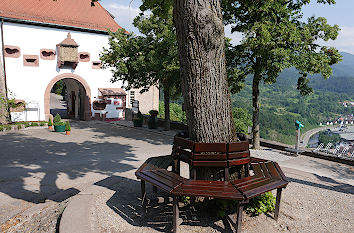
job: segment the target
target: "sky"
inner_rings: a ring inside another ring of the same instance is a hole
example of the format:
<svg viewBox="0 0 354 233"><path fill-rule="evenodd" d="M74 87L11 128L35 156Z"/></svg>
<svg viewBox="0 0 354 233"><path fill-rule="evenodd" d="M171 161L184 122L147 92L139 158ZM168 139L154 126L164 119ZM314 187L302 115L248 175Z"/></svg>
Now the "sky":
<svg viewBox="0 0 354 233"><path fill-rule="evenodd" d="M354 54L354 0L337 0L335 5L316 4L314 1L303 9L304 17L319 16L327 18L329 25L337 24L341 29L336 41L322 42L320 43L324 45L336 47L340 51ZM115 16L117 23L128 31L138 34L138 30L132 25L133 20L140 12L139 7L141 4L141 0L101 0L100 2L109 12ZM235 45L241 38L241 34L231 34L231 26L227 26L225 29L225 35L231 39Z"/></svg>

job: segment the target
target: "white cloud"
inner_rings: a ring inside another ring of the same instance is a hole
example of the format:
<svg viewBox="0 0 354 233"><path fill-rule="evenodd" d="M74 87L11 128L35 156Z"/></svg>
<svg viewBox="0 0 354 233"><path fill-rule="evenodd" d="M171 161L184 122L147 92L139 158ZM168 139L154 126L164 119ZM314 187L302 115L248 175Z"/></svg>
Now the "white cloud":
<svg viewBox="0 0 354 233"><path fill-rule="evenodd" d="M224 27L225 35L225 36L230 38L232 39L231 43L234 45L235 45L239 44L242 38L242 34L238 32L231 33L231 25L228 25Z"/></svg>
<svg viewBox="0 0 354 233"><path fill-rule="evenodd" d="M328 46L332 46L338 49L339 51L346 52L354 54L354 27L347 27L343 26L342 28L341 26L341 32L340 30L339 35L335 41L322 42L321 44Z"/></svg>
<svg viewBox="0 0 354 233"><path fill-rule="evenodd" d="M128 31L138 33L137 29L133 26L133 19L141 12L139 8L126 5L121 5L113 3L106 6L107 10L113 15L115 16L115 19L119 25L126 29Z"/></svg>

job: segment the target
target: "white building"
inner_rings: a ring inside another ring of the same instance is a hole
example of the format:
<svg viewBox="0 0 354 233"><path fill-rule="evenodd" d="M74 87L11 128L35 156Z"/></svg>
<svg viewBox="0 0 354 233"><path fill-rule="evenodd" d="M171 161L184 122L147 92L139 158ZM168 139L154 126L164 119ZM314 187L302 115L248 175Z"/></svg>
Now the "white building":
<svg viewBox="0 0 354 233"><path fill-rule="evenodd" d="M67 111L72 118L86 120L102 118L115 120L124 118L125 108L130 108L132 100L140 100L140 110L145 113L152 109L158 109L158 88L153 88L148 92L141 94L136 89L128 92L123 91L121 82L110 83L112 76L110 69L101 69L99 55L103 48L108 46L108 35L107 30L115 31L120 28L111 15L98 3L91 5L91 0L62 0L58 1L48 0L39 1L35 0L1 0L0 9L1 32L0 37L0 43L4 64L7 88L17 99L24 100L27 104L28 112L11 113L14 120L39 120L44 120L50 118L50 93L56 81L63 80L67 89ZM105 107L106 98L100 94L99 88L118 92L108 96L111 101L115 99L121 104L115 108L109 104ZM38 108L39 112L30 112Z"/></svg>

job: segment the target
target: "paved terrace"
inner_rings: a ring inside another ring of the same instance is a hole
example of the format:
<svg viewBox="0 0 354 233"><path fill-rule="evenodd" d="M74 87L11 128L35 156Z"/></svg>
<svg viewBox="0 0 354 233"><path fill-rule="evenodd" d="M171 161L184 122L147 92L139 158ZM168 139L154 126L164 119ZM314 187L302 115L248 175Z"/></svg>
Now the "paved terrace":
<svg viewBox="0 0 354 233"><path fill-rule="evenodd" d="M62 133L49 132L46 128L31 128L16 132L0 132L0 223L2 231L12 231L30 230L29 226L34 226L34 231L44 232L51 228L40 228L49 222L44 215L53 216L53 226L63 232L165 232L171 228L171 206L167 203L161 203L161 198L154 197L149 186L148 193L153 207L148 215L148 221L141 221L139 214L139 202L140 184L133 175L135 171L148 157L170 154L174 132L140 129L125 126L91 121L93 122L72 122L72 134L68 137ZM350 166L308 157L292 157L273 150L264 149L259 151L251 151L251 155L278 161L291 182L283 194L279 221L275 222L271 217L264 215L254 218L246 217L242 226L245 232L354 232L354 228L351 216L354 216L354 169ZM187 232L224 232L228 230L221 220L214 218L207 218L186 209L182 211L183 223L180 230ZM59 224L56 225L56 213L68 204ZM164 201L169 199L160 191L158 194ZM184 166L184 175L187 176L187 168Z"/></svg>

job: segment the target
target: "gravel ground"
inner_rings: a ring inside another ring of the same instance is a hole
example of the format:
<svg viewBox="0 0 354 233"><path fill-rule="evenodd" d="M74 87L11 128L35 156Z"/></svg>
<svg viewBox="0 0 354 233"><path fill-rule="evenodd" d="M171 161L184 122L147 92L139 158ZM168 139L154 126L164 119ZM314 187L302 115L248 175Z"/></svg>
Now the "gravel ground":
<svg viewBox="0 0 354 233"><path fill-rule="evenodd" d="M35 206L34 209L30 209L19 215L13 217L3 224L1 226L1 232L15 233L22 232L30 232L45 233L50 232L52 233L57 232L57 228L59 223L61 214L64 210L68 202L69 201L65 201L60 203L50 202L52 201Z"/></svg>
<svg viewBox="0 0 354 233"><path fill-rule="evenodd" d="M285 169L286 173L290 181L290 185L282 192L282 198L280 216L278 222L273 221L272 215L262 215L255 217L251 217L244 213L244 217L242 227L243 232L262 232L266 233L283 232L310 232L314 233L335 232L354 232L354 226L352 222L351 216L354 216L354 190L353 186L337 183L333 184L320 180L308 173L300 173L295 170L289 169ZM171 203L168 197L164 196L163 192L158 192L158 197L152 193L151 187L148 187L148 196L150 198L150 205L147 216L147 221L142 221L140 215L140 203L136 195L140 192L140 186L138 181L122 177L116 176L110 178L101 185L110 189L97 196L91 210L91 224L94 225L98 232L165 232L171 230L172 214L172 208ZM215 218L207 218L184 206L181 210L181 220L183 223L178 227L183 232L229 232L229 228L223 224L223 221Z"/></svg>

